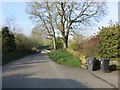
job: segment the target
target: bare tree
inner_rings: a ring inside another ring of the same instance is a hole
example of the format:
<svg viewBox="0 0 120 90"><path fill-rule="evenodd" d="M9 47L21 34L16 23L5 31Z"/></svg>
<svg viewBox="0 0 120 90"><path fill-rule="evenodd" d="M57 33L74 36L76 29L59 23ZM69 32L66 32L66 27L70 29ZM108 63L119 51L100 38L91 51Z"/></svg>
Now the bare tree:
<svg viewBox="0 0 120 90"><path fill-rule="evenodd" d="M45 31L41 31L39 26L37 26L32 29L31 38L40 44L42 44L43 45L47 39L47 34L46 36Z"/></svg>
<svg viewBox="0 0 120 90"><path fill-rule="evenodd" d="M55 43L56 39L55 39L57 31L59 31L61 34L63 42L63 47L66 48L68 47L68 38L70 34L70 32L72 32L75 30L73 29L76 25L80 24L87 25L87 24L89 25L93 22L99 21L105 14L106 10L106 6L105 2L93 2L93 0L85 0L82 2L48 2L34 2L28 3L28 9L27 9L29 14L32 15L32 20L36 22L36 24L41 26L41 29L46 30L48 35L53 37L54 47L55 45Z"/></svg>
<svg viewBox="0 0 120 90"><path fill-rule="evenodd" d="M73 28L72 30L73 26L74 26L78 24L78 23L86 25L86 24L90 24L95 21L99 22L98 21L102 18L101 17L105 15L106 7L106 6L105 2L93 2L93 0L86 0L83 2L57 2L56 5L57 13L59 18L60 19L56 22L59 23L59 27L62 27L58 30L60 30L63 40L64 49L65 48L69 47L68 46L68 38L71 31L72 33Z"/></svg>
<svg viewBox="0 0 120 90"><path fill-rule="evenodd" d="M14 16L10 16L12 17L8 17L6 21L8 26L9 26L10 30L12 30L15 35L16 27L16 22L15 24L16 21Z"/></svg>
<svg viewBox="0 0 120 90"><path fill-rule="evenodd" d="M44 3L35 2L31 2L27 3L28 7L27 6L27 11L30 15L30 19L34 20L32 21L35 22L36 26L38 26L39 24L40 30L45 30L47 35L51 37L52 37L54 48L55 51L56 49L56 38L55 27L53 26L55 26L53 22L54 22L55 18L54 16L55 12L53 12L54 10L54 5L53 4L55 3L42 2Z"/></svg>
<svg viewBox="0 0 120 90"><path fill-rule="evenodd" d="M7 16L6 23L10 29L13 33L15 36L15 33L20 32L22 29L19 27L18 29L18 25L16 23L16 18L13 16L9 16L8 18Z"/></svg>

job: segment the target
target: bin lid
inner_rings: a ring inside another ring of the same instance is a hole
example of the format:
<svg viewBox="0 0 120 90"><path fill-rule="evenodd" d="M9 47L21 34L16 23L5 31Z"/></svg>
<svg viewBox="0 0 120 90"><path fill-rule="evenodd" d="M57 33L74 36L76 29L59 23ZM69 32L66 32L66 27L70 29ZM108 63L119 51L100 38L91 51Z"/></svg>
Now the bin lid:
<svg viewBox="0 0 120 90"><path fill-rule="evenodd" d="M87 60L94 60L96 58L94 57L90 56L92 57L88 57Z"/></svg>
<svg viewBox="0 0 120 90"><path fill-rule="evenodd" d="M111 60L108 58L102 58L98 59L102 61L103 60Z"/></svg>

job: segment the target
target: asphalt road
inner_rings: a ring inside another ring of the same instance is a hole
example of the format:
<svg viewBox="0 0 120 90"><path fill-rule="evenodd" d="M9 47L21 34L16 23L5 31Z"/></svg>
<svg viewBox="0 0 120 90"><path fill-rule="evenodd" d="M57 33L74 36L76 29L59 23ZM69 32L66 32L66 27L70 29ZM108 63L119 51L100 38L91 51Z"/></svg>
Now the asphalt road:
<svg viewBox="0 0 120 90"><path fill-rule="evenodd" d="M48 57L47 53L43 52L38 54L28 56L12 62L3 66L2 69L2 88L113 88L112 86L98 78L91 74L89 71L81 69L82 68L77 68L69 67L55 63L51 60Z"/></svg>

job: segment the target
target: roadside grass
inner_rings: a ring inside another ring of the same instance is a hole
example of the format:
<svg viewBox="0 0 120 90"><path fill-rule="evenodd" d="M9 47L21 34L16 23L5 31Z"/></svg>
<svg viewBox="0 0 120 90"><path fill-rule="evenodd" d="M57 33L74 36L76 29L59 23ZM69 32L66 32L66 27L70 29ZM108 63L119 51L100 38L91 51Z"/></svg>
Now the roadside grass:
<svg viewBox="0 0 120 90"><path fill-rule="evenodd" d="M80 67L82 65L81 61L70 53L64 50L56 50L56 51L48 53L50 58L51 59L57 63L62 64L67 66L76 67Z"/></svg>

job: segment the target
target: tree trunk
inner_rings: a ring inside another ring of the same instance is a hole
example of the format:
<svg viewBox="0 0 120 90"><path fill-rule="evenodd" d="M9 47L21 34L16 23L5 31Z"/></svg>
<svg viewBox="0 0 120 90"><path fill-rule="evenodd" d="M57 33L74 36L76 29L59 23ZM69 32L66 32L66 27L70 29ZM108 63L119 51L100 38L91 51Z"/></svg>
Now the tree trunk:
<svg viewBox="0 0 120 90"><path fill-rule="evenodd" d="M68 37L64 37L63 42L63 47L64 49L68 48Z"/></svg>
<svg viewBox="0 0 120 90"><path fill-rule="evenodd" d="M53 37L53 49L56 50L57 49L56 44L56 37Z"/></svg>

